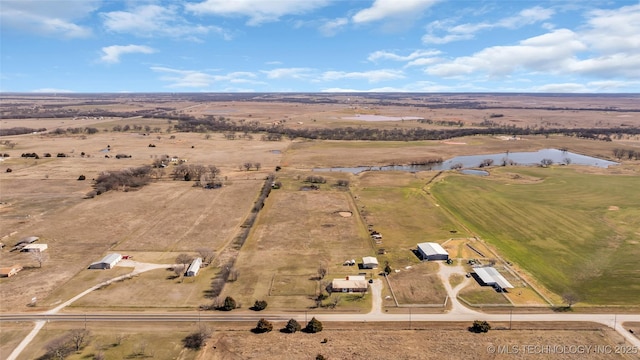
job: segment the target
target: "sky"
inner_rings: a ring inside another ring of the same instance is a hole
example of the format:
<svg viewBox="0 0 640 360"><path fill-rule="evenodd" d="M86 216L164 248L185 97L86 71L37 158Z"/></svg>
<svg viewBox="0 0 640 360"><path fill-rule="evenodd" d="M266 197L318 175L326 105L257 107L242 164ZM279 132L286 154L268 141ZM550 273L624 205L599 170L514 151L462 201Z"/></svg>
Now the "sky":
<svg viewBox="0 0 640 360"><path fill-rule="evenodd" d="M508 92L555 93L640 93L640 1L592 0L252 0L0 0L0 92L78 92L82 93L123 92Z"/></svg>

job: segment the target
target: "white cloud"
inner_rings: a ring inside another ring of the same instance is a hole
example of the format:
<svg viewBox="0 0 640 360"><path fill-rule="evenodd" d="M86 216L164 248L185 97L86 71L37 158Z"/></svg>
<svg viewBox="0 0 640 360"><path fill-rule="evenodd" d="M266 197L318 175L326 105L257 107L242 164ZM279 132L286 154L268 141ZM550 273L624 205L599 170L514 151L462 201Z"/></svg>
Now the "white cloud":
<svg viewBox="0 0 640 360"><path fill-rule="evenodd" d="M576 83L559 83L555 84L548 84L540 86L534 87L532 90L536 92L559 93L586 93L592 91L588 87L582 84Z"/></svg>
<svg viewBox="0 0 640 360"><path fill-rule="evenodd" d="M387 18L414 17L433 5L440 0L376 0L370 8L364 9L358 12L351 18L354 23L365 23L382 20Z"/></svg>
<svg viewBox="0 0 640 360"><path fill-rule="evenodd" d="M159 79L171 83L166 87L173 88L208 88L213 85L230 84L264 84L263 82L255 81L256 75L250 72L233 72L223 75L217 75L209 74L203 71L174 69L165 67L157 67L151 67L152 71L166 74ZM222 91L225 89L229 89L232 87L225 87L220 90Z"/></svg>
<svg viewBox="0 0 640 360"><path fill-rule="evenodd" d="M346 79L365 80L372 83L383 81L394 80L405 78L405 76L402 71L396 70L385 69L381 70L376 70L360 72L329 71L324 72L321 77L321 80L328 81L332 81Z"/></svg>
<svg viewBox="0 0 640 360"><path fill-rule="evenodd" d="M410 54L405 56L394 54L396 53L385 51L376 51L370 54L367 59L370 61L375 62L379 60L409 61L421 58L437 55L441 53L439 50L416 50Z"/></svg>
<svg viewBox="0 0 640 360"><path fill-rule="evenodd" d="M135 7L129 11L117 11L102 13L101 15L105 27L108 31L120 33L131 33L141 37L164 36L197 40L197 36L212 33L218 34L226 39L230 39L231 35L226 31L220 27L214 26L207 26L190 23L181 16L176 6L168 6L166 7L150 4Z"/></svg>
<svg viewBox="0 0 640 360"><path fill-rule="evenodd" d="M349 23L349 19L345 18L339 18L327 21L319 27L320 32L326 36L333 36L336 34Z"/></svg>
<svg viewBox="0 0 640 360"><path fill-rule="evenodd" d="M186 3L185 8L189 11L198 14L211 14L225 16L232 16L249 17L248 25L259 25L263 23L277 21L280 17L288 15L299 15L325 6L329 4L329 0L280 0L276 1L254 0L206 0L199 3Z"/></svg>
<svg viewBox="0 0 640 360"><path fill-rule="evenodd" d="M558 73L565 69L572 60L576 52L586 50L586 45L580 41L576 33L567 29L560 29L549 33L523 40L519 45L509 46L497 46L486 48L470 56L460 57L448 62L437 64L426 69L427 74L446 77L453 77L480 72L487 73L492 76L502 76L510 74L517 70L527 69L531 71Z"/></svg>
<svg viewBox="0 0 640 360"><path fill-rule="evenodd" d="M276 69L260 71L263 73L270 79L274 79L291 78L300 80L304 79L308 79L314 74L314 69L308 68L278 68Z"/></svg>
<svg viewBox="0 0 640 360"><path fill-rule="evenodd" d="M61 36L67 38L83 38L91 36L92 32L91 28L77 24L76 22L87 17L98 8L99 4L97 1L90 0L79 2L74 2L70 5L68 1L58 1L52 0L48 1L28 0L3 0L1 4L0 19L0 23L3 28L7 27L48 36Z"/></svg>
<svg viewBox="0 0 640 360"><path fill-rule="evenodd" d="M589 28L583 32L583 40L599 51L610 54L622 51L636 54L640 53L640 4L637 5L627 6L612 10L594 10L588 14L589 18L587 22Z"/></svg>
<svg viewBox="0 0 640 360"><path fill-rule="evenodd" d="M423 36L422 41L426 44L444 44L452 42L473 39L476 33L483 30L498 28L515 29L547 20L553 16L556 11L536 6L535 7L522 10L517 15L503 18L495 22L467 23L454 26L450 25L454 20L440 20L432 22L428 27L428 33ZM435 35L440 30L445 30L445 35Z"/></svg>
<svg viewBox="0 0 640 360"><path fill-rule="evenodd" d="M156 52L156 50L150 47L142 45L113 45L111 46L103 47L102 50L103 54L100 59L102 62L111 63L116 63L120 62L120 57L124 54L138 53L149 54Z"/></svg>
<svg viewBox="0 0 640 360"><path fill-rule="evenodd" d="M52 88L41 88L33 90L30 92L39 93L74 93L74 91L66 89Z"/></svg>

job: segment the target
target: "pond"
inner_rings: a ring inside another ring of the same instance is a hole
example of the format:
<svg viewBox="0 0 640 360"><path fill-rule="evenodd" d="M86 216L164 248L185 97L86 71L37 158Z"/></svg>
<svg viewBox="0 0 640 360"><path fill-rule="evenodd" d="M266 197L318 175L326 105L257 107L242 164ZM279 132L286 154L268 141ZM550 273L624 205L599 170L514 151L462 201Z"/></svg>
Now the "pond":
<svg viewBox="0 0 640 360"><path fill-rule="evenodd" d="M365 171L403 171L414 172L434 170L438 171L443 170L449 170L454 168L461 169L468 169L489 166L514 165L530 166L533 165L540 165L543 159L551 162L551 164L566 164L590 166L605 168L611 165L616 165L619 163L556 149L544 149L536 152L510 152L494 154L460 156L449 159L441 163L424 165L398 165L376 166L343 167L323 168L316 168L312 171L326 172L331 171L349 172L355 174Z"/></svg>

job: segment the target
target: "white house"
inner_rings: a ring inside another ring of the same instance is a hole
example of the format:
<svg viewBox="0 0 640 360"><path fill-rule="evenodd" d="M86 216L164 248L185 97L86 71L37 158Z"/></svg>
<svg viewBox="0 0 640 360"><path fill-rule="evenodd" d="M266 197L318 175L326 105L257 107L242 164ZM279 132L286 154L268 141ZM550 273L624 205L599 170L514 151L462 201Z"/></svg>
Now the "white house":
<svg viewBox="0 0 640 360"><path fill-rule="evenodd" d="M89 269L110 269L114 267L121 259L122 261L122 255L117 253L111 253L102 258L100 261L92 263L89 267Z"/></svg>
<svg viewBox="0 0 640 360"><path fill-rule="evenodd" d="M493 287L500 291L513 288L512 284L509 283L495 268L491 267L478 267L473 269L480 280L485 284Z"/></svg>
<svg viewBox="0 0 640 360"><path fill-rule="evenodd" d="M362 258L363 269L374 269L378 267L378 261L376 257L367 256Z"/></svg>
<svg viewBox="0 0 640 360"><path fill-rule="evenodd" d="M202 263L202 258L199 257L194 259L187 270L185 274L185 276L189 277L196 276L198 273L201 267Z"/></svg>
<svg viewBox="0 0 640 360"><path fill-rule="evenodd" d="M46 250L47 250L48 246L47 244L35 244L31 243L24 246L21 250L21 251L26 252L42 252Z"/></svg>
<svg viewBox="0 0 640 360"><path fill-rule="evenodd" d="M332 284L332 292L366 292L368 288L368 284L364 275L356 275L354 276L348 276L344 279L333 279Z"/></svg>
<svg viewBox="0 0 640 360"><path fill-rule="evenodd" d="M417 250L422 260L432 261L435 260L447 260L449 257L448 252L438 243L427 242L425 243L419 243L417 246Z"/></svg>

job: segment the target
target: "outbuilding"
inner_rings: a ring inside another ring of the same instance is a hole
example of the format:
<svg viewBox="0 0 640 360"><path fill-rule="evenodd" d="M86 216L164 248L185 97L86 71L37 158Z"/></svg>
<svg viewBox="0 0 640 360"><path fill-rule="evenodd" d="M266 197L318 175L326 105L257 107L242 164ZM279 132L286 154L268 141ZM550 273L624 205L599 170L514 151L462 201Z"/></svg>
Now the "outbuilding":
<svg viewBox="0 0 640 360"><path fill-rule="evenodd" d="M100 261L92 263L89 267L89 269L110 269L114 267L121 259L122 261L122 255L117 253L111 253L102 258Z"/></svg>
<svg viewBox="0 0 640 360"><path fill-rule="evenodd" d="M473 269L477 276L482 282L485 285L493 286L497 291L502 291L513 288L512 284L509 283L495 268L491 267L478 267Z"/></svg>
<svg viewBox="0 0 640 360"><path fill-rule="evenodd" d="M10 277L15 275L24 268L20 265L14 265L10 267L8 267L0 268L0 277Z"/></svg>
<svg viewBox="0 0 640 360"><path fill-rule="evenodd" d="M201 267L202 263L202 258L199 257L194 259L187 270L185 274L185 276L190 277L196 276L198 273Z"/></svg>
<svg viewBox="0 0 640 360"><path fill-rule="evenodd" d="M362 258L362 264L363 269L374 269L378 267L378 261L376 257L367 256Z"/></svg>
<svg viewBox="0 0 640 360"><path fill-rule="evenodd" d="M431 242L427 242L423 243L419 243L417 246L417 251L419 255L422 260L430 261L437 260L448 260L449 256L448 252L443 248L440 244Z"/></svg>
<svg viewBox="0 0 640 360"><path fill-rule="evenodd" d="M348 276L344 279L333 279L332 284L332 292L366 292L368 288L368 284L364 275L351 275L353 276Z"/></svg>
<svg viewBox="0 0 640 360"><path fill-rule="evenodd" d="M48 249L48 245L46 244L35 244L31 243L33 244L28 244L24 246L21 250L21 251L26 252L43 252Z"/></svg>

